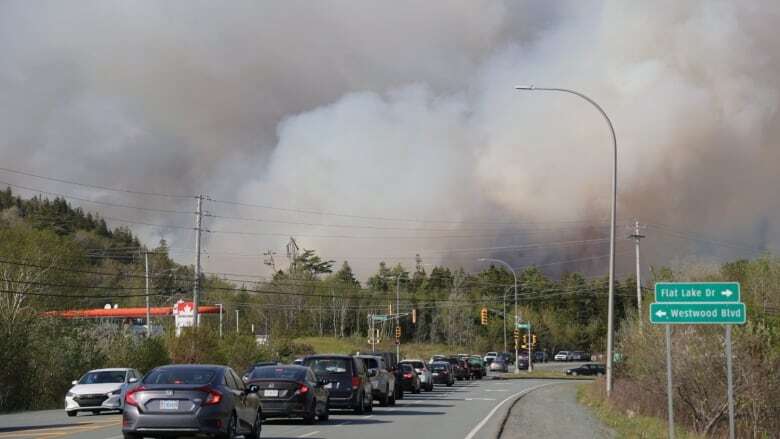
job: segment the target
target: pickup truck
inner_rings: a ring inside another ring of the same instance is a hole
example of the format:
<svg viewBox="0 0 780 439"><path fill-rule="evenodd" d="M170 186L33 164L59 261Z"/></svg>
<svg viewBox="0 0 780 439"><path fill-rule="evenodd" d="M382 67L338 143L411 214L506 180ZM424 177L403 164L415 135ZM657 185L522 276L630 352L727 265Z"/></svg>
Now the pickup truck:
<svg viewBox="0 0 780 439"><path fill-rule="evenodd" d="M381 406L395 405L395 400L396 378L394 373L388 371L384 358L381 356L361 355L357 357L363 361L368 371L368 375L371 383L373 399L380 401Z"/></svg>

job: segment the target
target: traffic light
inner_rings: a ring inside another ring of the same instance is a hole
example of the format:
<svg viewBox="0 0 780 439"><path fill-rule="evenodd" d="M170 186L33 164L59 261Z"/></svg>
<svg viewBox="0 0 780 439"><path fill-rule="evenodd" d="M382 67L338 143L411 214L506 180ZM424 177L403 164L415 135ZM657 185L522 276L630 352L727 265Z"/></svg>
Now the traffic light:
<svg viewBox="0 0 780 439"><path fill-rule="evenodd" d="M488 323L488 309L486 308L482 308L481 313L481 324L483 325L487 325Z"/></svg>
<svg viewBox="0 0 780 439"><path fill-rule="evenodd" d="M411 314L411 319L413 324L416 324L416 309L412 309Z"/></svg>
<svg viewBox="0 0 780 439"><path fill-rule="evenodd" d="M395 331L395 336L397 339L401 337L401 328L400 326L396 326Z"/></svg>

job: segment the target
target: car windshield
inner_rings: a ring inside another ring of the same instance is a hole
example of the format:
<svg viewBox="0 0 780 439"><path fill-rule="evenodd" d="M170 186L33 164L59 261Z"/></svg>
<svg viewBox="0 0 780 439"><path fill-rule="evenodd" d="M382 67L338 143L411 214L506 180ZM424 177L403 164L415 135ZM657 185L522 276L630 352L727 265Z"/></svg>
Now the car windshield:
<svg viewBox="0 0 780 439"><path fill-rule="evenodd" d="M153 370L144 380L144 384L170 384L201 385L210 383L214 378L216 374L216 370L212 368L194 368L190 367L186 368L181 367L175 368L163 368Z"/></svg>
<svg viewBox="0 0 780 439"><path fill-rule="evenodd" d="M311 367L317 375L328 374L344 374L350 372L349 360L344 358L311 358L304 361L305 365Z"/></svg>
<svg viewBox="0 0 780 439"><path fill-rule="evenodd" d="M86 374L79 380L78 384L93 384L116 383L123 383L125 379L126 372L122 371L100 371L98 372L90 372Z"/></svg>
<svg viewBox="0 0 780 439"><path fill-rule="evenodd" d="M560 355L567 355L568 353L568 351L561 351L557 354Z"/></svg>
<svg viewBox="0 0 780 439"><path fill-rule="evenodd" d="M250 377L250 380L261 379L271 379L292 380L301 381L305 379L306 373L306 369L295 367L286 367L264 366L262 367L255 368Z"/></svg>
<svg viewBox="0 0 780 439"><path fill-rule="evenodd" d="M375 369L379 368L377 359L371 358L362 358L367 368L371 369Z"/></svg>

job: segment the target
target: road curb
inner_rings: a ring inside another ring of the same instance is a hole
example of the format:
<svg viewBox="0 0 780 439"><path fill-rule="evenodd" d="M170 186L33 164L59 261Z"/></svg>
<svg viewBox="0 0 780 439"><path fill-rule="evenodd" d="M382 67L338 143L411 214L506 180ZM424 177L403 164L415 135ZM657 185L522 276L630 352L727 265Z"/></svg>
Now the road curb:
<svg viewBox="0 0 780 439"><path fill-rule="evenodd" d="M531 393L536 390L556 384L556 383L550 383L529 390L523 393L516 398L509 404L507 409L500 424L500 426L494 439L500 439L503 434L505 427L507 421L513 409L517 403L527 395ZM563 383L557 383L558 384L565 384Z"/></svg>
<svg viewBox="0 0 780 439"><path fill-rule="evenodd" d="M546 377L524 376L512 376L508 377L493 377L492 379L497 381L504 380L546 380L569 381L594 381L596 378L584 377L579 376L577 377L568 376L558 377Z"/></svg>

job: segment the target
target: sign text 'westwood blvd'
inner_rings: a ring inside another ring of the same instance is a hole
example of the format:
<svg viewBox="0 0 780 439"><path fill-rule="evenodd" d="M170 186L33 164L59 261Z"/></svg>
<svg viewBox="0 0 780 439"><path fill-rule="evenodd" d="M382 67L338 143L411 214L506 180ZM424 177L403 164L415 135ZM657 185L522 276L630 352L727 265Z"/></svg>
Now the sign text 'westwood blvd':
<svg viewBox="0 0 780 439"><path fill-rule="evenodd" d="M650 321L654 324L744 324L746 321L746 309L744 303L652 303L650 306Z"/></svg>
<svg viewBox="0 0 780 439"><path fill-rule="evenodd" d="M701 282L674 283L670 282L660 282L655 284L655 302L692 302L721 303L725 302L740 303L740 284L737 282L711 282L707 283Z"/></svg>

